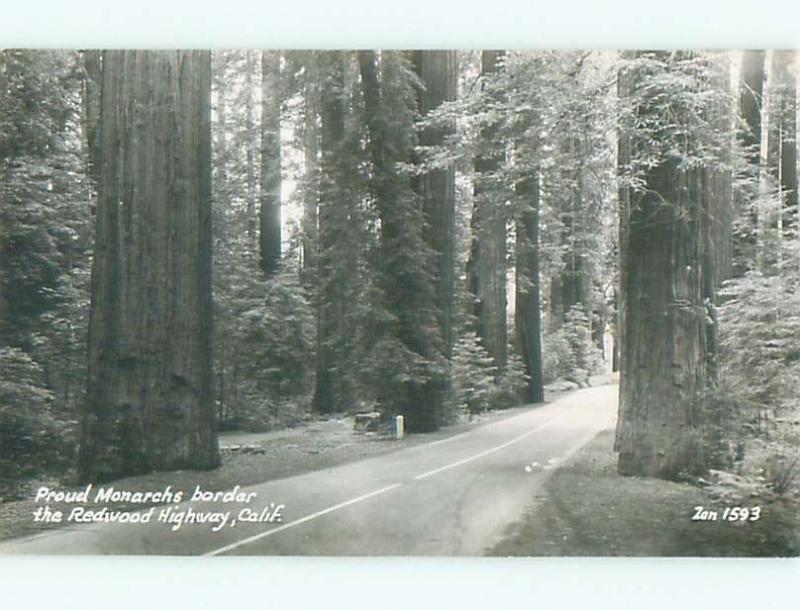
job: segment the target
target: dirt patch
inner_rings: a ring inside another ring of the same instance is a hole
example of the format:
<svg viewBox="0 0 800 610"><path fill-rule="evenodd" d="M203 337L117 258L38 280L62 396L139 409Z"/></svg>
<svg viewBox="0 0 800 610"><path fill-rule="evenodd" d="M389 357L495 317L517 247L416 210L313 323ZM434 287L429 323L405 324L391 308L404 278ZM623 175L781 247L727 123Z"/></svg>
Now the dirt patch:
<svg viewBox="0 0 800 610"><path fill-rule="evenodd" d="M753 557L796 556L800 554L800 507L796 497L745 497L723 500L710 489L692 484L633 477L620 477L615 472L616 459L613 449L614 431L604 431L579 451L544 485L533 499L523 520L509 528L504 539L489 552L493 556L684 556ZM761 507L758 521L725 521L721 519L725 506ZM697 506L718 511L718 521L692 521Z"/></svg>

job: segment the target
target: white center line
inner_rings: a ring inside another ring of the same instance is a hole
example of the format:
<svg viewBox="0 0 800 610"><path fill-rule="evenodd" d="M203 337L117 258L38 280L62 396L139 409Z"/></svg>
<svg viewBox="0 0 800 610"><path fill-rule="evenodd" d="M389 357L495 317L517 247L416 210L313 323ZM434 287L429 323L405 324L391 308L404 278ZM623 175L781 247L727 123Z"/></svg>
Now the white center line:
<svg viewBox="0 0 800 610"><path fill-rule="evenodd" d="M433 475L470 462L488 455L503 449L520 441L534 433L539 431L551 423L551 420L543 424L520 435L503 444L447 465L431 470L419 475L415 476L413 480L419 480L424 479Z"/></svg>
<svg viewBox="0 0 800 610"><path fill-rule="evenodd" d="M324 515L368 499L401 486L402 482L390 485L316 512L290 522L275 528L249 537L204 554L208 556L214 556L222 554L293 527L300 525ZM421 480L436 474L481 458L510 446L541 430L550 424L553 420L549 420L541 425L526 432L500 445L455 462L415 476L413 480Z"/></svg>
<svg viewBox="0 0 800 610"><path fill-rule="evenodd" d="M219 555L266 537L307 522L324 515L389 491L402 485L402 483L396 483L338 504L295 520L270 530L248 537L215 550L203 554L206 556L214 556Z"/></svg>

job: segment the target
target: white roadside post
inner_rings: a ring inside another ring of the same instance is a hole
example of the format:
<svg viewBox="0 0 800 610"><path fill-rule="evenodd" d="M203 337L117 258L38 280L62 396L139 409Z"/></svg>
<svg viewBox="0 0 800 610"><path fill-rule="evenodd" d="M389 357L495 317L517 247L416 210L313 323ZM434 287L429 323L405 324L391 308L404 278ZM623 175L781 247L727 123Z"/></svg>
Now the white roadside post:
<svg viewBox="0 0 800 610"><path fill-rule="evenodd" d="M400 415L396 415L394 418L394 422L395 436L396 440L400 440L400 439L404 438L404 416Z"/></svg>

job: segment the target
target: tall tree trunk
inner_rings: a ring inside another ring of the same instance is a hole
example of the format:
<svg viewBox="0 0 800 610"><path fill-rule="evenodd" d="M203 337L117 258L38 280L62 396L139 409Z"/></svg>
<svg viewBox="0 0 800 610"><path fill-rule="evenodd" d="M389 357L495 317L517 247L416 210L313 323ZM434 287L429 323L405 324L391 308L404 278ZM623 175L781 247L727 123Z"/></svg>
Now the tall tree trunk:
<svg viewBox="0 0 800 610"><path fill-rule="evenodd" d="M302 252L303 262L302 269L303 283L308 286L312 285L316 276L318 241L318 210L319 188L319 130L317 126L318 114L318 102L316 88L307 84L305 95L305 106L303 144L304 168L303 194L302 241Z"/></svg>
<svg viewBox="0 0 800 610"><path fill-rule="evenodd" d="M263 51L261 55L262 71L262 81L261 152L261 183L259 221L259 253L260 267L267 277L276 273L280 264L281 254L281 126L280 66L281 56L279 51Z"/></svg>
<svg viewBox="0 0 800 610"><path fill-rule="evenodd" d="M783 227L786 232L796 229L798 214L798 171L797 152L798 148L797 135L797 84L798 62L796 51L788 52L780 51L788 55L786 62L786 93L783 106L784 113L781 146L781 186L784 198Z"/></svg>
<svg viewBox="0 0 800 610"><path fill-rule="evenodd" d="M388 52L381 57L381 75L379 79L375 52L359 51L358 56L369 137L368 146L375 175L371 185L380 220L380 250L379 279L388 313L395 320L387 328L388 335L404 347L403 365L414 373L410 375L395 375L383 384L379 398L383 410L404 415L409 432L430 431L441 425L446 383L441 373L436 373L430 365L442 357L441 339L438 330L435 287L431 277L431 261L434 255L423 236L424 214L414 195L409 178L398 170L399 163L412 163L413 143L408 134L413 130L412 110L404 99L407 89L401 58L397 52Z"/></svg>
<svg viewBox="0 0 800 610"><path fill-rule="evenodd" d="M212 75L212 88L216 97L216 103L214 108L216 115L213 137L213 152L217 173L214 184L216 193L226 192L227 186L227 161L228 157L227 134L228 127L227 112L227 101L226 97L227 83L228 56L226 52L222 51L213 54ZM217 206L221 202L214 201Z"/></svg>
<svg viewBox="0 0 800 610"><path fill-rule="evenodd" d="M749 50L744 52L741 65L740 80L739 110L744 123L743 127L739 131L739 142L745 152L745 157L750 167L753 176L758 179L761 167L762 111L765 55L764 51ZM740 225L734 236L732 258L732 275L740 277L755 263L757 250L759 214L757 202L757 192L744 195L737 203L736 215L741 217Z"/></svg>
<svg viewBox="0 0 800 610"><path fill-rule="evenodd" d="M713 68L709 90L719 91L719 97L709 108L707 112L708 120L718 134L731 134L727 139L722 135L719 150L719 163L706 168L705 183L705 191L708 202L709 212L706 218L710 225L710 232L706 243L713 265L712 274L718 287L723 281L733 277L734 262L733 241L733 230L735 211L735 203L733 197L733 176L731 168L733 163L735 110L732 100L733 84L731 79L730 60L727 54L720 54L712 58Z"/></svg>
<svg viewBox="0 0 800 610"><path fill-rule="evenodd" d="M97 50L88 50L83 53L84 63L84 87L82 99L83 125L83 133L87 149L91 175L96 182L99 178L98 171L102 162L102 151L99 140L101 89L102 68L101 61L101 52Z"/></svg>
<svg viewBox="0 0 800 610"><path fill-rule="evenodd" d="M503 162L503 151L497 149L497 143L490 144L497 134L497 125L491 124L483 129L481 140L491 148L475 158L475 168L474 205L472 219L472 240L467 270L469 288L474 298L474 312L478 326L478 336L499 370L505 369L508 357L508 344L506 310L506 215L504 207L504 197L500 196L496 175ZM503 51L482 51L481 72L484 77L488 77L500 70L500 63Z"/></svg>
<svg viewBox="0 0 800 610"><path fill-rule="evenodd" d="M740 141L745 150L749 162L756 167L760 165L761 153L762 125L761 114L763 98L765 51L751 50L743 52L741 68L740 112L744 122L744 127L740 132Z"/></svg>
<svg viewBox="0 0 800 610"><path fill-rule="evenodd" d="M0 265L0 338L6 337L7 330L6 299L4 295L7 282L6 275L6 265ZM0 108L5 107L5 98L7 94L8 84L6 70L6 50L0 50ZM6 230L0 230L0 260L6 261L7 252L8 250L6 234ZM5 150L0 142L0 168L3 168L5 159ZM0 178L4 178L4 174L0 174Z"/></svg>
<svg viewBox="0 0 800 610"><path fill-rule="evenodd" d="M659 164L644 171L644 188L623 187L620 199L621 300L620 309L622 338L620 404L616 440L620 474L673 478L683 471L698 472L706 467L703 432L703 399L708 375L705 289L709 284L705 243L707 233L702 188L702 171L682 168L680 157L666 153ZM652 82L649 72L640 66L620 74L620 95L626 97L634 91L642 92L642 82ZM635 134L624 129L620 132L619 165L624 168L630 163L633 152L649 145ZM651 89L636 111L642 121L655 111L659 92Z"/></svg>
<svg viewBox="0 0 800 610"><path fill-rule="evenodd" d="M770 106L768 144L767 171L772 178L776 187L780 188L780 196L781 207L777 212L772 226L780 226L780 231L788 233L797 215L798 193L796 123L797 105L796 51L774 50L772 54L770 73Z"/></svg>
<svg viewBox="0 0 800 610"><path fill-rule="evenodd" d="M622 341L619 298L618 290L615 286L613 294L613 315L612 332L613 336L612 355L612 372L619 372L621 364L621 345Z"/></svg>
<svg viewBox="0 0 800 610"><path fill-rule="evenodd" d="M719 92L719 97L709 104L706 110L706 119L720 138L717 163L709 162L701 169L703 242L703 278L702 291L704 315L702 344L704 348L706 378L704 382L709 390L715 390L717 386L719 367L717 304L717 290L723 281L733 276L732 253L734 205L731 164L733 148L732 138L727 138L723 135L732 133L733 111L731 96L730 64L726 53L708 58L710 79L707 85L707 90ZM731 435L729 413L721 408L725 403L703 396L704 454L708 465L721 468L726 466L727 455L726 444Z"/></svg>
<svg viewBox="0 0 800 610"><path fill-rule="evenodd" d="M425 221L423 236L434 252L434 279L439 320L439 327L444 346L444 354L449 359L452 354L455 257L455 168L452 163L445 169L432 170L423 175L418 182L417 189L422 198ZM455 100L457 95L458 67L458 55L456 51L415 51L413 55L415 70L424 87L419 96L419 110L423 116L440 106L444 102ZM454 132L456 126L452 122L440 128L427 128L420 133L420 146L438 146L443 144L446 137Z"/></svg>
<svg viewBox="0 0 800 610"><path fill-rule="evenodd" d="M245 131L246 195L246 229L248 238L249 252L254 252L256 248L256 222L257 218L256 207L258 196L258 187L256 173L256 155L258 134L255 122L255 105L254 96L256 87L254 77L256 70L255 51L248 49L244 51L245 57Z"/></svg>
<svg viewBox="0 0 800 610"><path fill-rule="evenodd" d="M319 207L319 238L318 277L321 283L318 292L316 381L313 402L316 412L329 413L345 408L349 397L345 396L337 382L336 366L337 356L334 343L341 323L343 302L339 294L340 287L330 279L336 265L337 209L345 205L339 199L338 177L340 173L338 166L345 136L345 120L347 115L344 55L339 51L321 53L322 70L325 75L321 93L321 133L320 137L321 157Z"/></svg>
<svg viewBox="0 0 800 610"><path fill-rule="evenodd" d="M516 340L529 378L524 397L525 402L539 403L544 401L542 360L540 281L539 248L539 168L535 165L527 176L516 183L516 193L521 207L516 224L516 269L515 320Z"/></svg>
<svg viewBox="0 0 800 610"><path fill-rule="evenodd" d="M592 312L591 285L591 274L587 260L587 250L585 234L586 211L584 207L583 176L585 170L581 162L575 167L571 167L564 173L568 188L563 189L561 219L562 223L561 244L563 251L562 261L563 267L562 271L553 277L551 290L558 293L552 298L551 309L554 318L558 324L564 323L567 314L571 309L580 306L590 320ZM582 150L583 144L579 138L573 137L566 142L565 147L570 158L582 159L588 155Z"/></svg>
<svg viewBox="0 0 800 610"><path fill-rule="evenodd" d="M102 54L101 100L99 138L103 159L99 169L98 202L89 335L89 367L87 395L82 414L78 474L81 481L97 481L159 469L211 468L219 464L212 384L211 223L210 53L197 51L107 51Z"/></svg>
<svg viewBox="0 0 800 610"><path fill-rule="evenodd" d="M228 107L227 98L229 53L221 50L212 53L212 109L215 114L215 119L212 123L212 148L213 168L216 172L213 176L212 203L212 224L214 231L214 239L219 243L225 243L228 238L226 215L229 204L228 165ZM226 383L227 366L231 358L227 352L228 346L226 339L229 333L228 326L229 319L217 304L215 311L215 365L217 369L216 400L219 404L217 417L221 427L226 425L229 388L230 384Z"/></svg>

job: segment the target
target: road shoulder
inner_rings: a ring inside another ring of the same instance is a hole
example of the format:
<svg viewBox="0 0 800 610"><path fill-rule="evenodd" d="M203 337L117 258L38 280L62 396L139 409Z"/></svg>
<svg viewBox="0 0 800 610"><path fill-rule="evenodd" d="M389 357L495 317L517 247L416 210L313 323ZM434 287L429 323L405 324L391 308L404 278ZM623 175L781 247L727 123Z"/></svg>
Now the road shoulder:
<svg viewBox="0 0 800 610"><path fill-rule="evenodd" d="M663 556L756 557L797 556L800 552L799 511L796 500L789 498L745 498L721 501L710 489L691 484L634 477L621 477L616 474L613 448L614 430L603 431L569 459L533 497L523 519L509 527L502 541L489 551L490 556ZM697 505L719 510L719 517L727 505L761 506L761 516L756 522L692 521Z"/></svg>

